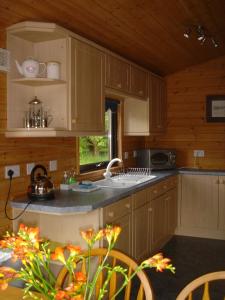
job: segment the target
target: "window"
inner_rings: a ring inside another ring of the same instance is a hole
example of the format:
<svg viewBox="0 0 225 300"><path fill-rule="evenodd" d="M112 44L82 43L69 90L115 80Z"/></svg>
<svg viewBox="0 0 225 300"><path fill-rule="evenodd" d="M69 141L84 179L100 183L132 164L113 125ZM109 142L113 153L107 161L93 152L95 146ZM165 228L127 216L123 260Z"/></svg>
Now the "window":
<svg viewBox="0 0 225 300"><path fill-rule="evenodd" d="M79 141L80 143L79 149L80 151L80 171L83 172L105 168L108 163L112 158L117 156L117 135L118 125L117 127L118 121L118 106L119 102L115 100L110 99L106 99L105 106L105 124L106 134L102 136L88 136L80 137Z"/></svg>

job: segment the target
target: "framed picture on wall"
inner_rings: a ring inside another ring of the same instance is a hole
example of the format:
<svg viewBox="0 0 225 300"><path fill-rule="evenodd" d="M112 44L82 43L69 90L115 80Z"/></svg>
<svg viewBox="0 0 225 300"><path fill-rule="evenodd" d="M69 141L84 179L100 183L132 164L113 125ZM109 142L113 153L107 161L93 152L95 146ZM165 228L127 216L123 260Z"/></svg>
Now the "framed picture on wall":
<svg viewBox="0 0 225 300"><path fill-rule="evenodd" d="M206 99L206 118L207 122L225 122L225 95L208 95Z"/></svg>

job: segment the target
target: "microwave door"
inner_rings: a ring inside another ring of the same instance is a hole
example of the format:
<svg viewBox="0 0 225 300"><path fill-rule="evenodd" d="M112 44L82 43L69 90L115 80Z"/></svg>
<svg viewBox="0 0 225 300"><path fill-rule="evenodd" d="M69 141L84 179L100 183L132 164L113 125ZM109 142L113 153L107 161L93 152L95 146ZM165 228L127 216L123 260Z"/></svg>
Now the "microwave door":
<svg viewBox="0 0 225 300"><path fill-rule="evenodd" d="M154 154L152 154L151 159L151 165L154 169L154 167L158 168L167 166L169 161L167 160L169 159L168 154L162 153L163 152L158 152Z"/></svg>

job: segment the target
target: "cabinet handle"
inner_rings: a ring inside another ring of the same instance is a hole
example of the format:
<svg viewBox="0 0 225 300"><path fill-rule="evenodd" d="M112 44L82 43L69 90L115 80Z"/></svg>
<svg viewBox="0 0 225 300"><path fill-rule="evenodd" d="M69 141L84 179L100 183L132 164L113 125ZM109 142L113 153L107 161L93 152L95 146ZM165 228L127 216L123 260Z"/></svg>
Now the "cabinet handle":
<svg viewBox="0 0 225 300"><path fill-rule="evenodd" d="M139 92L139 95L143 95L143 90L139 90L138 94Z"/></svg>
<svg viewBox="0 0 225 300"><path fill-rule="evenodd" d="M220 179L216 180L216 184L220 184L219 180Z"/></svg>
<svg viewBox="0 0 225 300"><path fill-rule="evenodd" d="M122 86L121 83L118 83L117 86L119 88L123 87Z"/></svg>
<svg viewBox="0 0 225 300"><path fill-rule="evenodd" d="M169 195L168 197L165 198L165 201L171 200L170 199Z"/></svg>
<svg viewBox="0 0 225 300"><path fill-rule="evenodd" d="M160 130L161 126L162 125L157 125L157 129L158 127Z"/></svg>
<svg viewBox="0 0 225 300"><path fill-rule="evenodd" d="M130 208L130 204L128 202L126 205L125 203L125 207L129 209Z"/></svg>
<svg viewBox="0 0 225 300"><path fill-rule="evenodd" d="M167 185L165 185L164 184L163 189L167 189Z"/></svg>
<svg viewBox="0 0 225 300"><path fill-rule="evenodd" d="M71 123L74 124L76 123L76 119L72 119Z"/></svg>
<svg viewBox="0 0 225 300"><path fill-rule="evenodd" d="M109 212L108 215L111 219L112 218L114 217L114 212Z"/></svg>
<svg viewBox="0 0 225 300"><path fill-rule="evenodd" d="M157 190L153 190L153 193L156 194L159 192Z"/></svg>
<svg viewBox="0 0 225 300"><path fill-rule="evenodd" d="M152 208L148 208L148 212L152 212Z"/></svg>

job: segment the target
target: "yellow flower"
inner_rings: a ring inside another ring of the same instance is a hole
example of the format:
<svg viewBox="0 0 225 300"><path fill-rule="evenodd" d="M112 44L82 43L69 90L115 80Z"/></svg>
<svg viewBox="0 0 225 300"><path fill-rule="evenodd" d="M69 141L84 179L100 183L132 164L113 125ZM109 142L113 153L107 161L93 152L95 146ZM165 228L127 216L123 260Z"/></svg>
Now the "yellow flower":
<svg viewBox="0 0 225 300"><path fill-rule="evenodd" d="M51 259L54 260L58 260L62 262L63 264L67 264L66 263L64 255L64 248L60 247L56 247L55 251L51 254Z"/></svg>
<svg viewBox="0 0 225 300"><path fill-rule="evenodd" d="M94 230L93 228L89 228L91 229L87 229L86 231L81 231L81 235L83 239L87 242L88 245L91 245L94 237Z"/></svg>

